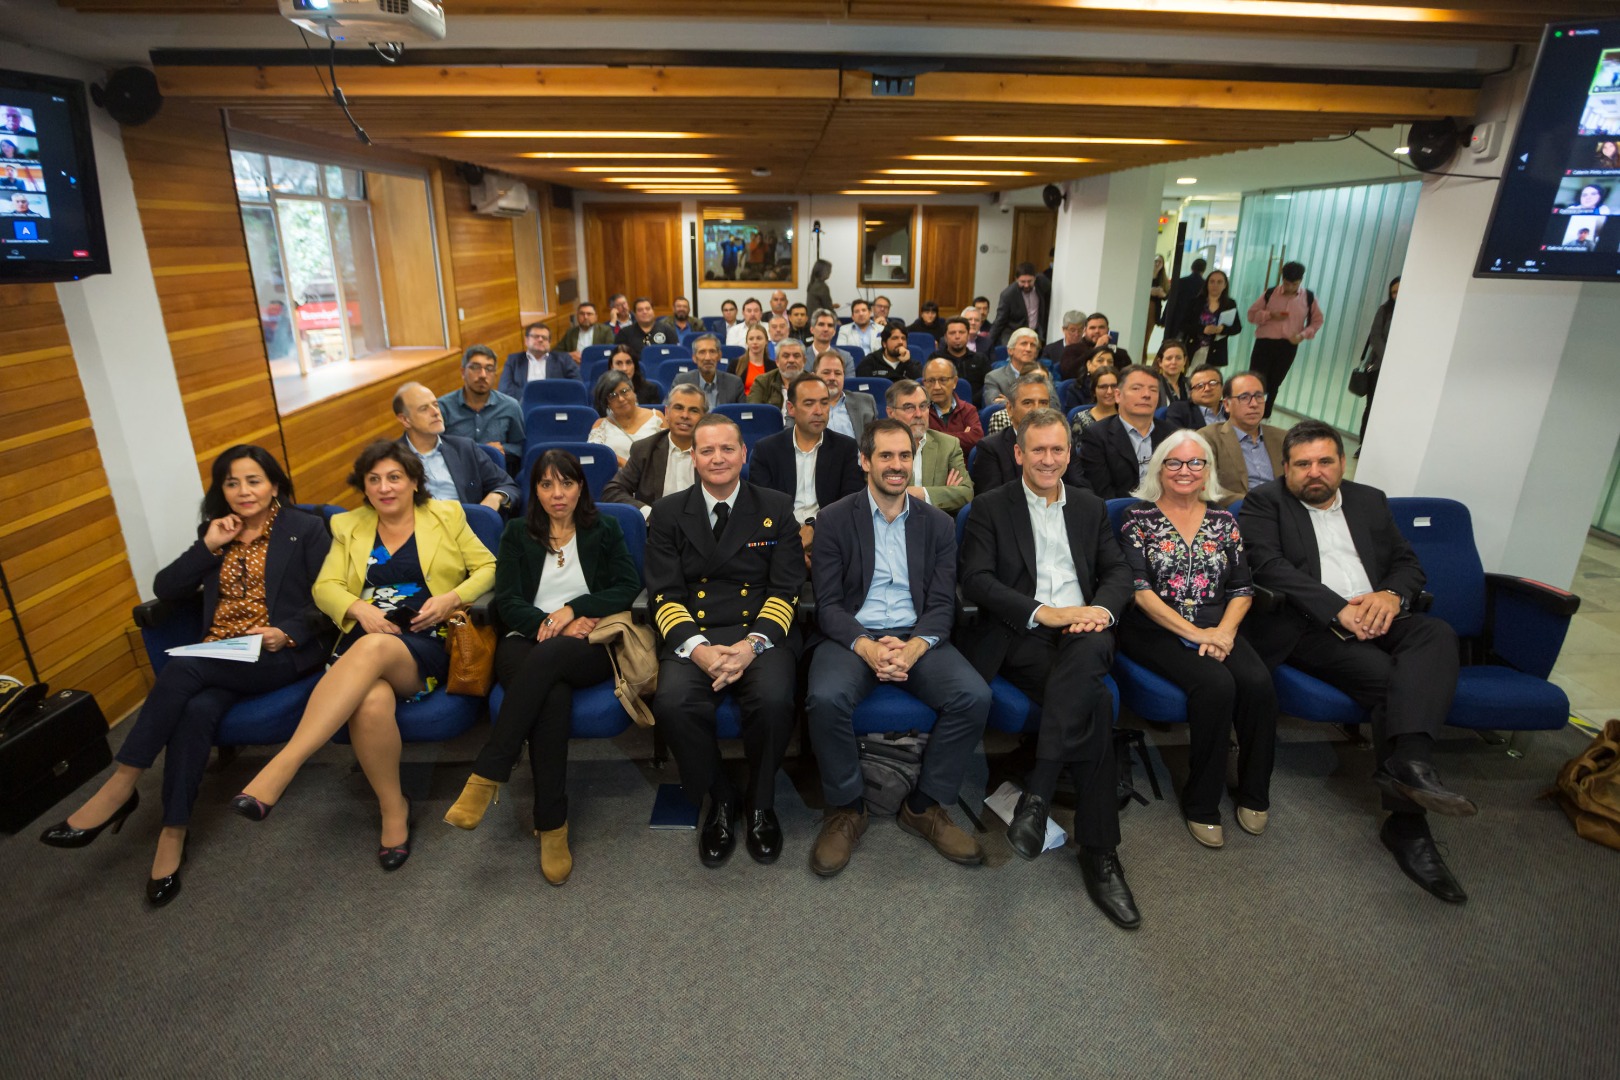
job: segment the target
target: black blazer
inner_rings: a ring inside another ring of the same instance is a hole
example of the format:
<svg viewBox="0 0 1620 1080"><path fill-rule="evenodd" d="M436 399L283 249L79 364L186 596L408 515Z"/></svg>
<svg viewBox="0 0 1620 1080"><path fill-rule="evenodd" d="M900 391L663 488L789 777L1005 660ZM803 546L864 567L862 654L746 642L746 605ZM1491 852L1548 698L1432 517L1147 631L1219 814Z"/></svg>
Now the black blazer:
<svg viewBox="0 0 1620 1080"><path fill-rule="evenodd" d="M1286 656L1301 633L1309 626L1329 627L1349 601L1321 583L1320 553L1309 512L1279 478L1248 491L1239 516L1240 531L1247 547L1255 583L1280 596L1285 604L1274 612L1253 611L1245 628L1269 664ZM1345 480L1340 486L1344 516L1373 589L1394 591L1406 606L1420 594L1427 578L1413 549L1398 529L1382 490Z"/></svg>
<svg viewBox="0 0 1620 1080"><path fill-rule="evenodd" d="M1027 624L1039 605L1034 596L1038 576L1034 532L1022 485L1008 485L976 497L970 510L960 555L960 579L963 596L979 605L982 614L977 626L963 631L964 654L987 682L998 673L1012 644L1030 631ZM1133 577L1120 548L1103 502L1085 490L1067 487L1064 517L1075 570L1088 604L1105 608L1120 619L1133 600Z"/></svg>
<svg viewBox="0 0 1620 1080"><path fill-rule="evenodd" d="M303 672L319 667L333 648L338 628L317 609L311 593L333 539L323 518L283 504L271 531L265 569L265 588L269 624L283 631L295 643L292 651L297 668ZM222 558L208 550L202 539L208 526L206 522L198 527L198 540L178 558L157 573L153 589L159 600L174 602L192 597L202 589L202 633L206 633L213 623L218 601L218 576Z"/></svg>
<svg viewBox="0 0 1620 1080"><path fill-rule="evenodd" d="M1027 325L1027 308L1020 289L1014 280L999 294L996 313L988 331L992 347L1003 344L1012 330ZM1043 326L1038 332L1045 339L1044 325L1050 325L1051 305L1051 284L1049 279L1037 275L1034 287L1040 302L1040 320Z"/></svg>
<svg viewBox="0 0 1620 1080"><path fill-rule="evenodd" d="M626 462L604 488L601 501L630 504L642 509L662 498L670 446L670 433L666 430L633 442Z"/></svg>
<svg viewBox="0 0 1620 1080"><path fill-rule="evenodd" d="M1021 478L1022 472L1015 458L1016 430L1009 426L980 440L976 446L974 459L970 471L975 493L979 495ZM1063 480L1068 485L1089 490L1090 484L1085 475L1077 452L1071 452L1071 459Z"/></svg>
<svg viewBox="0 0 1620 1080"><path fill-rule="evenodd" d="M1139 483L1138 461L1131 440L1124 429L1124 420L1117 414L1087 428L1080 437L1079 455L1083 471L1094 494L1104 500L1129 496ZM1178 428L1171 421L1155 419L1150 438L1154 449L1170 434Z"/></svg>
<svg viewBox="0 0 1620 1080"><path fill-rule="evenodd" d="M822 445L816 454L815 491L819 510L828 507L845 496L863 488L865 483L858 459L857 441L832 430L824 430ZM787 494L791 500L795 496L797 481L794 428L790 425L779 432L760 439L749 456L749 478L752 483Z"/></svg>
<svg viewBox="0 0 1620 1080"><path fill-rule="evenodd" d="M458 501L465 503L479 503L491 493L499 491L508 496L508 505L514 505L519 496L519 489L515 481L483 450L469 438L460 436L440 435L440 448L456 488ZM415 453L406 436L402 436L399 443L404 452Z"/></svg>
<svg viewBox="0 0 1620 1080"><path fill-rule="evenodd" d="M1179 428L1199 430L1213 423L1225 422L1224 415L1213 421L1206 419L1200 406L1188 399L1182 399L1170 403L1167 408L1165 419Z"/></svg>
<svg viewBox="0 0 1620 1080"><path fill-rule="evenodd" d="M577 549L588 592L568 602L577 617L598 618L628 610L640 589L639 571L629 553L620 525L612 516L600 513L593 525L577 532ZM546 614L534 606L533 600L548 566L555 566L555 556L529 534L526 519L508 521L500 538L494 589L494 607L500 633L517 632L534 639Z"/></svg>
<svg viewBox="0 0 1620 1080"><path fill-rule="evenodd" d="M1190 273L1173 283L1162 309L1161 322L1170 336L1176 336L1177 330L1185 324L1187 313L1194 310L1197 297L1203 289L1204 276L1196 273Z"/></svg>
<svg viewBox="0 0 1620 1080"><path fill-rule="evenodd" d="M1242 315L1235 315L1233 324L1215 335L1204 335L1201 319L1206 306L1200 303L1196 291L1179 317L1182 321L1176 326L1166 322L1167 334L1180 338L1187 346L1189 362L1200 345L1208 345L1209 351L1205 361L1214 367L1225 367L1228 362L1228 341L1239 334L1243 328ZM1223 296L1219 303L1219 311L1237 310L1237 303L1229 296Z"/></svg>
<svg viewBox="0 0 1620 1080"><path fill-rule="evenodd" d="M869 632L855 619L870 590L875 560L875 534L868 494L865 488L823 509L818 517L811 573L820 632L840 647L851 648L855 640ZM909 514L905 528L910 592L917 618L913 636L935 636L941 641L949 640L955 616L955 586L957 557L954 520L943 511L908 495Z"/></svg>

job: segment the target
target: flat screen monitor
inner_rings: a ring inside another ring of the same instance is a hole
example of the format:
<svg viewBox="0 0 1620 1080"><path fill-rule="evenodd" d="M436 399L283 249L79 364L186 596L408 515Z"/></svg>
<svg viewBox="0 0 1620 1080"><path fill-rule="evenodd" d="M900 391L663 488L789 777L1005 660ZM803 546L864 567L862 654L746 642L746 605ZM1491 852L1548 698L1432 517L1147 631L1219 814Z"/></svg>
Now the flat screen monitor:
<svg viewBox="0 0 1620 1080"><path fill-rule="evenodd" d="M67 281L110 272L83 82L0 69L0 283L28 281Z"/></svg>

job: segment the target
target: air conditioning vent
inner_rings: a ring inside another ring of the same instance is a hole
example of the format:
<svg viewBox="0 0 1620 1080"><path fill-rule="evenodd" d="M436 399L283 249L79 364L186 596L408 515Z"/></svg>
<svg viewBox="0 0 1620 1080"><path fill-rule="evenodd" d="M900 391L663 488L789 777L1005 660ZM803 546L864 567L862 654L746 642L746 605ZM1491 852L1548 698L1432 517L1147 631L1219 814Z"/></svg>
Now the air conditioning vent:
<svg viewBox="0 0 1620 1080"><path fill-rule="evenodd" d="M378 9L385 14L400 15L408 14L410 6L409 0L378 0Z"/></svg>

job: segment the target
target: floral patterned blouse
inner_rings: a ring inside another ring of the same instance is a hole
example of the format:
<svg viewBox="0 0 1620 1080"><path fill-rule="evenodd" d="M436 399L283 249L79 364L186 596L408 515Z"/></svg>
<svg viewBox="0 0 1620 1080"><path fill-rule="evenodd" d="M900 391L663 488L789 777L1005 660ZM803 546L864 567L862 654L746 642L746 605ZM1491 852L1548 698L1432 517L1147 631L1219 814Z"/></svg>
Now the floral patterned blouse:
<svg viewBox="0 0 1620 1080"><path fill-rule="evenodd" d="M1253 595L1252 582L1235 516L1210 504L1191 544L1187 543L1167 516L1153 503L1142 501L1127 509L1120 531L1124 556L1133 571L1135 589L1153 591L1167 604L1195 625L1206 628L1218 625L1229 599Z"/></svg>

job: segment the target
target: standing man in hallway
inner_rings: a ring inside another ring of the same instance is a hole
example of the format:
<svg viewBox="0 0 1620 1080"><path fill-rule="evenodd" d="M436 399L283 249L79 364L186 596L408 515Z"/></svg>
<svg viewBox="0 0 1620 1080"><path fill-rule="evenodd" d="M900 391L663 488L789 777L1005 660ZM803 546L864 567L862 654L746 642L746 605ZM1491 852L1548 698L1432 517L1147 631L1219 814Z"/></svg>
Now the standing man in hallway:
<svg viewBox="0 0 1620 1080"><path fill-rule="evenodd" d="M1016 267L1015 280L1000 293L996 315L988 331L990 344L992 348L1015 328L1027 327L1044 338L1045 320L1050 310L1050 282L1044 278L1038 278L1033 263L1023 262Z"/></svg>
<svg viewBox="0 0 1620 1080"><path fill-rule="evenodd" d="M1249 367L1261 374L1269 390L1264 416L1270 418L1284 380L1295 360L1300 343L1316 336L1324 322L1324 314L1313 293L1301 284L1307 268L1295 260L1282 266L1280 283L1268 289L1248 310L1249 323L1254 327L1255 339Z"/></svg>

